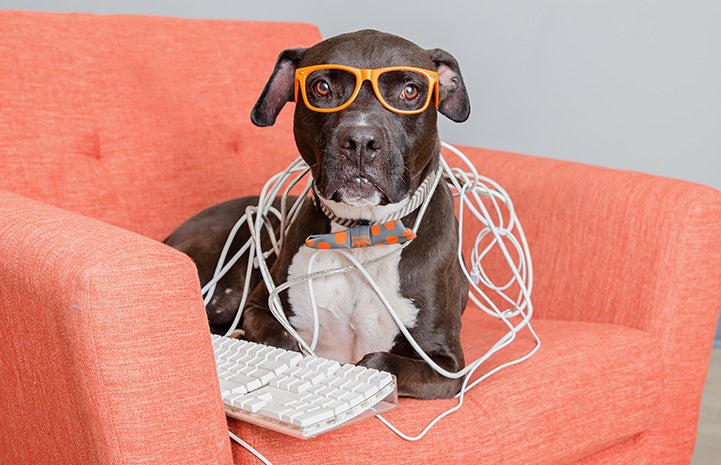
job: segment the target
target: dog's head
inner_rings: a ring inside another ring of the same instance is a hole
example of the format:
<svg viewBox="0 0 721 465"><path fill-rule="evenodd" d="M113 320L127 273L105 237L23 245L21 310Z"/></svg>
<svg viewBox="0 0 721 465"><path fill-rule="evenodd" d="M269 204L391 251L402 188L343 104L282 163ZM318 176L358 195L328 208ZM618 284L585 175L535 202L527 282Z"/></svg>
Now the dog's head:
<svg viewBox="0 0 721 465"><path fill-rule="evenodd" d="M425 50L405 39L378 31L364 30L327 39L308 49L289 49L280 53L273 72L251 114L252 121L259 126L271 126L287 101L295 101L294 134L299 152L312 169L318 194L325 199L352 207L372 207L403 202L435 167L440 149L437 127L437 111L457 122L466 121L470 112L470 104L458 64L450 54L440 49Z"/></svg>

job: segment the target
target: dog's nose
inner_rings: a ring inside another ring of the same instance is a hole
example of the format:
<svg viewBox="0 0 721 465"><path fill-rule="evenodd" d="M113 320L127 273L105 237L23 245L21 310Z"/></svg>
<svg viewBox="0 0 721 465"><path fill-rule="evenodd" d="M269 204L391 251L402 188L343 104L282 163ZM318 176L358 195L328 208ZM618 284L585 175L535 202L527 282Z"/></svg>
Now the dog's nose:
<svg viewBox="0 0 721 465"><path fill-rule="evenodd" d="M341 152L354 161L360 162L369 161L376 157L384 148L383 136L380 128L373 126L354 126L344 128L339 135L339 143Z"/></svg>

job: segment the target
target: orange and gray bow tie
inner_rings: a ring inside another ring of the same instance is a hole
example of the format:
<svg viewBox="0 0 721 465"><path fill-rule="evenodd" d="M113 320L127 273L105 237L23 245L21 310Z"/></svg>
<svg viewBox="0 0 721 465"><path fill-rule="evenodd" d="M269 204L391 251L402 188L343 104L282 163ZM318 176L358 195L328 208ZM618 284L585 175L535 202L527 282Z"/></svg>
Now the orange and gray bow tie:
<svg viewBox="0 0 721 465"><path fill-rule="evenodd" d="M333 233L314 235L309 236L306 240L305 245L309 247L318 249L363 248L378 245L401 244L414 239L417 235L409 228L405 227L399 219L381 224L374 224L360 223L346 230Z"/></svg>

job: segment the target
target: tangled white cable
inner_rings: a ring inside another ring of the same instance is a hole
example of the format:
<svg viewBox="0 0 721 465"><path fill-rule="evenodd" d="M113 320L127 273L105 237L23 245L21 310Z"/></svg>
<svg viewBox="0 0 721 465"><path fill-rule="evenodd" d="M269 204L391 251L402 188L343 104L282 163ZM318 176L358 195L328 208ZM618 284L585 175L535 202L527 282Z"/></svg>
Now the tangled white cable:
<svg viewBox="0 0 721 465"><path fill-rule="evenodd" d="M506 367L520 363L533 355L540 346L540 340L530 324L533 311L531 296L533 277L531 257L527 242L509 195L494 181L478 174L474 166L462 152L449 144L443 143L443 147L459 159L464 168L452 168L441 155L443 178L458 201L458 225L459 229L458 260L470 285L469 296L472 302L488 315L502 321L508 330L486 353L457 372L450 372L437 365L422 349L409 332L379 286L365 269L368 265L400 252L409 242L384 255L364 263L343 249L331 250L347 260L349 265L333 269L312 272L312 267L316 254L331 251L316 251L309 260L307 274L278 285L272 279L266 260L270 255L279 251L287 230L308 198L312 183L312 176L308 179L295 200L289 205L289 194L310 171L302 159L297 159L282 172L272 177L263 188L257 206L248 208L232 229L222 251L213 278L202 288L206 304L212 298L217 282L247 252L246 283L254 266L258 268L269 291L269 306L273 315L298 342L303 351L313 354L317 341L319 323L312 282L315 278L341 273L357 271L366 279L402 333L420 357L442 376L463 380L456 405L440 414L419 433L412 437L400 431L383 417L377 417L402 438L413 441L420 439L441 419L459 409L467 392L484 380ZM299 283L307 284L314 318L314 329L311 341L306 341L289 322L281 306L280 293ZM472 381L477 370L492 356L513 342L522 329L528 330L535 343L534 347L525 355L489 370ZM463 234L467 211L480 223L470 255L471 271L466 268L463 257ZM483 266L483 261L492 253L500 253L508 268L509 278L498 284ZM233 257L226 261L230 245L243 224L247 224L252 236ZM237 327L250 290L246 284L235 319L227 334L234 332ZM432 193L420 208L413 230L417 230ZM263 251L264 230L272 245L271 250ZM271 217L280 222L279 237L275 235ZM280 210L273 207L276 197L280 197ZM440 176L433 185L433 190L438 183Z"/></svg>

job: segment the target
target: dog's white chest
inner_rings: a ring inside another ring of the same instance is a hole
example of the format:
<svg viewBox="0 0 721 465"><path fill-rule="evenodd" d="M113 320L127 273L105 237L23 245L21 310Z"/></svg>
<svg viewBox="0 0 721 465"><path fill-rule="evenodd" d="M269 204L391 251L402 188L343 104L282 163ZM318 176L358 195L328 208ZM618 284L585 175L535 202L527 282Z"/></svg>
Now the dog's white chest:
<svg viewBox="0 0 721 465"><path fill-rule="evenodd" d="M354 270L349 272L317 277L312 280L312 288L317 310L318 329L316 351L317 355L347 363L357 362L368 353L390 350L399 330L380 299L360 271ZM401 253L393 253L365 267L405 326L412 327L415 323L418 310L411 300L401 296L398 269ZM319 251L303 246L295 256L289 268L288 281L313 272L334 269L350 265L349 260L336 251L330 250ZM290 304L295 315L289 321L310 345L314 332L314 318L307 280L293 286L288 291ZM346 250L362 263L387 254L400 246L389 245Z"/></svg>

